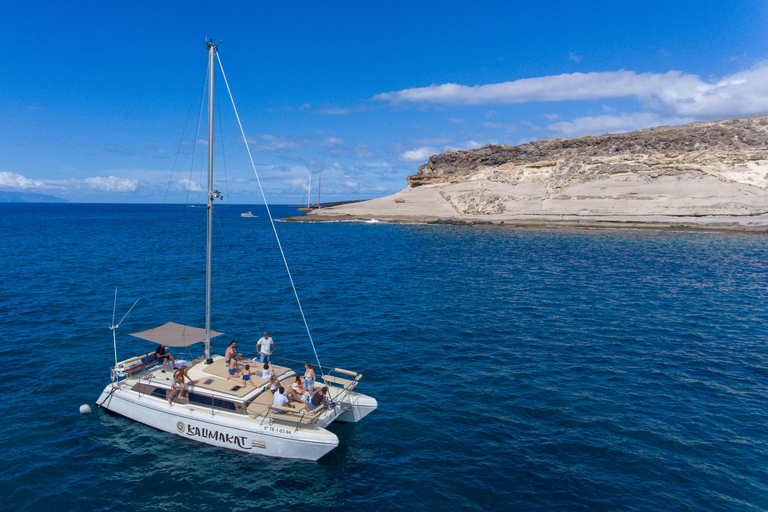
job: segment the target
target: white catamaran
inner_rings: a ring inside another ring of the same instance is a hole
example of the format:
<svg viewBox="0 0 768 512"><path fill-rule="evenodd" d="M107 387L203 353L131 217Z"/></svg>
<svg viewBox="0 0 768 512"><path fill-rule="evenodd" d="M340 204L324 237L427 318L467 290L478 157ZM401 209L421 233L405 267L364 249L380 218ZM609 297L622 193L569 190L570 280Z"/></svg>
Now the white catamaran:
<svg viewBox="0 0 768 512"><path fill-rule="evenodd" d="M208 55L208 179L207 202L206 297L205 329L169 322L159 327L131 335L145 340L171 347L187 347L204 342L204 355L187 363L176 361L178 367L186 364L188 376L193 380L185 393L173 393L173 372L164 373L154 351L118 362L115 348L115 365L111 371L111 380L98 399L97 404L107 410L166 432L204 443L245 452L277 457L317 460L338 445L338 437L325 428L332 422L357 422L378 407L375 399L354 391L363 375L339 368L329 369L319 366L315 389L329 387L326 403L311 411L303 410L303 404L297 401L294 408L273 406L273 395L266 380L257 375L250 376L254 386L244 386L240 379L230 379L229 369L223 356L210 354L210 339L222 334L211 329L211 263L213 199L221 196L213 188L213 150L214 60L218 58L217 45L211 41L207 42ZM284 388L292 387L296 373L289 367L272 365L272 370ZM114 343L117 326L113 321L112 330Z"/></svg>

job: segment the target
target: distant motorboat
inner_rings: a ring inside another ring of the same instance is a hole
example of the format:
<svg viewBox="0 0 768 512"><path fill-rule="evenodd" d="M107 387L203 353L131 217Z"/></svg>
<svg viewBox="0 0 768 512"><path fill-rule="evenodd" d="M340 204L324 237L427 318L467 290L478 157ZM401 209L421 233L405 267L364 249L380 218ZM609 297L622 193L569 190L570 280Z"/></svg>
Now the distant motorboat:
<svg viewBox="0 0 768 512"><path fill-rule="evenodd" d="M251 211L247 211L249 212L241 213L241 215L240 216L244 218L255 218L258 216L254 215L253 215Z"/></svg>

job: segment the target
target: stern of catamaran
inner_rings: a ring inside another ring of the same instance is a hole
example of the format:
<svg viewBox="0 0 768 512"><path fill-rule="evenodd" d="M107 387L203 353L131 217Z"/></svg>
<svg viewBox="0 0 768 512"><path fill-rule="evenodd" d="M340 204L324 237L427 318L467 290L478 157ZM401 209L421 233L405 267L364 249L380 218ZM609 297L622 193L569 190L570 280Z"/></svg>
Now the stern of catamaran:
<svg viewBox="0 0 768 512"><path fill-rule="evenodd" d="M350 393L344 400L339 402L343 412L336 417L334 421L344 423L356 423L372 412L377 408L378 404L375 398L357 393Z"/></svg>
<svg viewBox="0 0 768 512"><path fill-rule="evenodd" d="M329 389L329 401L340 411L333 421L356 423L375 410L378 405L377 401L372 397L353 391L363 377L361 373L338 368L334 368L322 376L322 381Z"/></svg>

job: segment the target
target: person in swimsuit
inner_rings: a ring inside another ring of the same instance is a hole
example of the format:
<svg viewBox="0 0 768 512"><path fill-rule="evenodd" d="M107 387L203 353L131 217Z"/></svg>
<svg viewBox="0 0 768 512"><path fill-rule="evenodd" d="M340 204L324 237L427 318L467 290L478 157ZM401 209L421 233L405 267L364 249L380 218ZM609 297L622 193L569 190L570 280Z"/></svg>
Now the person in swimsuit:
<svg viewBox="0 0 768 512"><path fill-rule="evenodd" d="M165 353L166 346L159 344L155 351L156 362L162 362L161 373L165 373L165 368L166 362L170 361L173 369L175 362L175 358L169 353Z"/></svg>
<svg viewBox="0 0 768 512"><path fill-rule="evenodd" d="M292 387L289 387L285 388L285 394L289 399L291 401L295 401L304 404L305 402L302 398L300 394L298 394Z"/></svg>
<svg viewBox="0 0 768 512"><path fill-rule="evenodd" d="M242 374L243 386L247 386L249 383L255 387L256 387L251 378L250 365L246 364Z"/></svg>
<svg viewBox="0 0 768 512"><path fill-rule="evenodd" d="M234 357L229 360L229 367L228 369L229 377L227 377L227 380L229 380L233 377L238 377L240 374L237 363L238 361Z"/></svg>
<svg viewBox="0 0 768 512"><path fill-rule="evenodd" d="M172 405L172 399L176 396L182 398L187 395L188 391L185 381L189 380L190 385L196 382L188 376L188 371L186 367L181 367L174 372L172 379L172 389L168 399L169 405Z"/></svg>
<svg viewBox="0 0 768 512"><path fill-rule="evenodd" d="M311 363L307 362L305 365L306 370L304 376L304 386L305 390L311 394L313 394L314 390L314 385L316 378L316 376Z"/></svg>
<svg viewBox="0 0 768 512"><path fill-rule="evenodd" d="M239 360L243 360L242 355L236 352L236 341L231 341L229 346L225 352L225 361L228 365L232 359Z"/></svg>

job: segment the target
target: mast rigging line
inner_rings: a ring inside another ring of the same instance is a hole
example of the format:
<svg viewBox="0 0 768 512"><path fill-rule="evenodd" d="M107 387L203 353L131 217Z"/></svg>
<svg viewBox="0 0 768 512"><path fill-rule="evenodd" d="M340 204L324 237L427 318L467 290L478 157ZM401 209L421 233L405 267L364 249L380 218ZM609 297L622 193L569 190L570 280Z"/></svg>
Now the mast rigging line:
<svg viewBox="0 0 768 512"><path fill-rule="evenodd" d="M205 65L201 69L195 89L195 93L189 107L187 117L182 132L182 136L179 142L166 189L162 204L165 204L167 199L171 184L173 180L173 177L179 157L183 145L184 139L191 115L193 107L198 103L196 102L197 96L197 92L201 78L204 78L204 74L206 70ZM198 117L198 128L201 120Z"/></svg>
<svg viewBox="0 0 768 512"><path fill-rule="evenodd" d="M273 230L291 285L308 337L312 346L317 363L322 376L324 376L324 374L306 318L286 259L267 200L252 156L232 94L223 67L219 54L215 52L219 65L233 108L243 139L257 182L263 200L267 211L271 226Z"/></svg>

